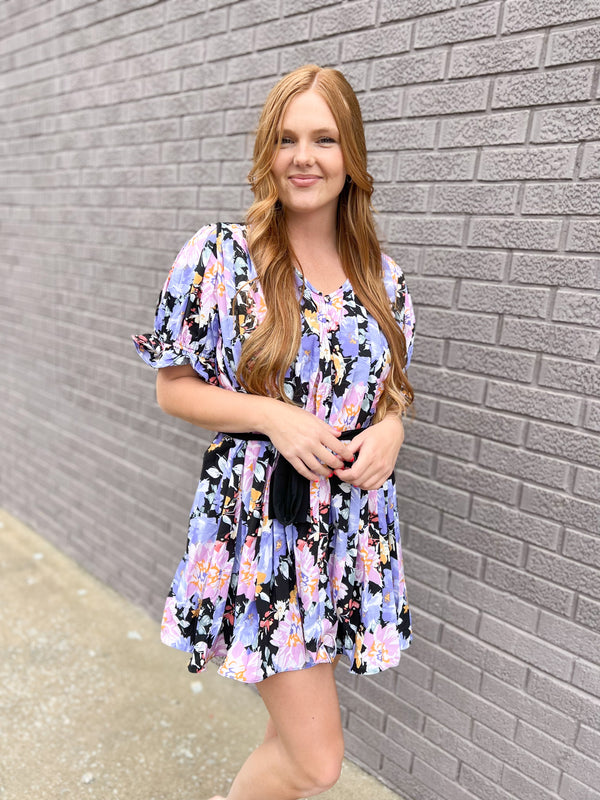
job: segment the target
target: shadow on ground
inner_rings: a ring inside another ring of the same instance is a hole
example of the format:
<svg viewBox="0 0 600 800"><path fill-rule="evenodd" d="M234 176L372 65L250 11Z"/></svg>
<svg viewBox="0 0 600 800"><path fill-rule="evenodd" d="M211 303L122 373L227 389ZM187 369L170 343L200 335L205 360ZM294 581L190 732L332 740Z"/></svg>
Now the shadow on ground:
<svg viewBox="0 0 600 800"><path fill-rule="evenodd" d="M214 667L197 676L186 671L188 656L160 644L158 624L83 569L9 514L0 513L0 800L87 800L201 800L226 791L238 767L261 739L267 717L259 697L248 687L217 675ZM338 785L320 797L330 800L400 800L396 794L347 761Z"/></svg>

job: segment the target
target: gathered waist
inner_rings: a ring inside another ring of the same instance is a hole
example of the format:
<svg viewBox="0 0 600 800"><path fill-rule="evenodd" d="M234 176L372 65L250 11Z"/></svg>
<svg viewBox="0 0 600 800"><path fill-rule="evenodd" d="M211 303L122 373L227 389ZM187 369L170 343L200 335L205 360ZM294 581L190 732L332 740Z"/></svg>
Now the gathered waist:
<svg viewBox="0 0 600 800"><path fill-rule="evenodd" d="M307 524L310 504L310 482L293 467L282 454L278 453L277 460L272 472L269 487L269 517L278 521L285 525L292 524ZM262 441L271 442L271 438L264 434L248 432L226 434L231 438L248 441ZM340 432L340 440L350 440L366 428L358 428Z"/></svg>
<svg viewBox="0 0 600 800"><path fill-rule="evenodd" d="M227 433L226 435L232 438L248 441L260 441L271 442L269 435L251 432L241 432L239 433ZM356 428L342 431L339 438L341 440L350 440L363 431L366 428Z"/></svg>

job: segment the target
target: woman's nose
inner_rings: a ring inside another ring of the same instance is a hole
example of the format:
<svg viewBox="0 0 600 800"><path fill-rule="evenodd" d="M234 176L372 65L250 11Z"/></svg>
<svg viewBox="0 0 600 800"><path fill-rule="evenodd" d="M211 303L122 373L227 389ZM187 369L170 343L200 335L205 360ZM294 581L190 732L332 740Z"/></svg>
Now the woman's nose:
<svg viewBox="0 0 600 800"><path fill-rule="evenodd" d="M309 164L314 163L314 158L310 150L310 148L306 143L298 142L294 154L294 160L298 165L305 164Z"/></svg>

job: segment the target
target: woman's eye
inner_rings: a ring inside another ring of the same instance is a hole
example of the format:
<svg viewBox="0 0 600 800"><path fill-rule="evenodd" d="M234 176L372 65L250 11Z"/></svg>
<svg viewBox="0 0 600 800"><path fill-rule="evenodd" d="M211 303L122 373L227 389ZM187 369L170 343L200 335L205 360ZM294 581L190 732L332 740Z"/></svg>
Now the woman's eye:
<svg viewBox="0 0 600 800"><path fill-rule="evenodd" d="M335 143L335 140L331 137L326 136L328 137L321 137L318 141L323 144L330 144Z"/></svg>
<svg viewBox="0 0 600 800"><path fill-rule="evenodd" d="M282 137L280 141L280 144L283 145L291 144L292 143L292 139L289 137Z"/></svg>

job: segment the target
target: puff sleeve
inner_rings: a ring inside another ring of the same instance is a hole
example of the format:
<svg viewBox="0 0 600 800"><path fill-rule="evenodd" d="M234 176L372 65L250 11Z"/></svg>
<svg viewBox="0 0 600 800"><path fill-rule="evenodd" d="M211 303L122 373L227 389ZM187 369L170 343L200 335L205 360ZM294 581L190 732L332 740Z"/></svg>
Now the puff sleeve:
<svg viewBox="0 0 600 800"><path fill-rule="evenodd" d="M414 338L416 323L414 308L406 283L403 271L390 257L384 254L383 259L384 273L384 283L392 304L392 310L397 322L405 337L407 353L406 369L410 364L412 358Z"/></svg>
<svg viewBox="0 0 600 800"><path fill-rule="evenodd" d="M216 352L219 336L219 322L217 301L218 291L218 267L215 225L202 228L182 247L169 272L159 296L155 311L154 332L132 335L133 344L141 358L153 368L191 364L201 378L210 383L217 383Z"/></svg>

